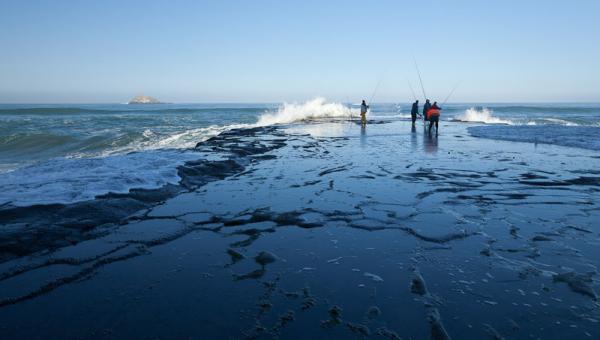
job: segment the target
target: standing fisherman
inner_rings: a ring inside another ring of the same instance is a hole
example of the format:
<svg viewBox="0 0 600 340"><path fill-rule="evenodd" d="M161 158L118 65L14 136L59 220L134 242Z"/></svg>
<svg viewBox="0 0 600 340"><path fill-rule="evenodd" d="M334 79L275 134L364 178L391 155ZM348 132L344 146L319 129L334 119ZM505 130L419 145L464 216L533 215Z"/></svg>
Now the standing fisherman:
<svg viewBox="0 0 600 340"><path fill-rule="evenodd" d="M366 124L366 114L369 108L369 105L366 104L365 100L362 100L361 107L361 123L364 127Z"/></svg>
<svg viewBox="0 0 600 340"><path fill-rule="evenodd" d="M412 104L411 113L412 124L414 127L417 118L418 110L418 105L419 101L417 100Z"/></svg>
<svg viewBox="0 0 600 340"><path fill-rule="evenodd" d="M426 99L426 103L424 105L423 109L423 113L424 121L427 121L428 119L427 111L428 111L431 106L429 99Z"/></svg>
<svg viewBox="0 0 600 340"><path fill-rule="evenodd" d="M431 130L435 122L436 131L436 135L438 134L439 120L441 108L437 105L437 102L434 102L434 103L429 109L427 112L428 119L430 123L429 126L429 134L431 134Z"/></svg>

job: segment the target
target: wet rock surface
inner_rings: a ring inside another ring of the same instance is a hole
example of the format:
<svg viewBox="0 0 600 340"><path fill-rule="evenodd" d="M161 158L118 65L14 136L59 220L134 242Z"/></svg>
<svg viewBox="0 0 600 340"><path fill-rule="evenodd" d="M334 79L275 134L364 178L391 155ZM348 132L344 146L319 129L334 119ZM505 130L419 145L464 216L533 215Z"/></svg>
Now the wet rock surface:
<svg viewBox="0 0 600 340"><path fill-rule="evenodd" d="M600 162L593 151L474 139L459 124L443 123L438 138L418 132L410 133L410 123L398 122L368 125L365 131L353 123L321 123L230 131L196 146L201 158L180 168L181 183L157 190L108 195L72 206L0 207L2 226L0 237L0 338L316 338L450 339L477 338L555 339L600 337L600 306L597 300L600 253L600 194L597 169Z"/></svg>
<svg viewBox="0 0 600 340"><path fill-rule="evenodd" d="M106 224L126 223L128 217L139 211L150 208L178 194L196 189L210 182L223 179L242 172L248 164L255 162L252 156L258 156L283 146L282 140L246 141L257 133L266 134L275 133L275 129L266 127L243 130L233 130L198 144L196 148L199 152L199 157L205 157L213 151L222 151L216 156L224 159L189 161L178 168L178 173L181 178L179 185L167 185L158 189L132 189L126 194L108 194L99 196L94 200L65 205L60 204L24 207L15 207L8 205L0 207L0 224L3 229L0 233L0 262L5 260L43 250L49 250L97 237L96 227ZM236 145L227 149L223 145Z"/></svg>

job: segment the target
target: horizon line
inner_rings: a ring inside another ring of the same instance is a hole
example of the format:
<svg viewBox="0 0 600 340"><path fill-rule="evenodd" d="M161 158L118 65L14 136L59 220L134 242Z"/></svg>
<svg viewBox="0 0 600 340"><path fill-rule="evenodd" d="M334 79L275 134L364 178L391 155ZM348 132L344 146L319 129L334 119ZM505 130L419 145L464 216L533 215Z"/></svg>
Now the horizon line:
<svg viewBox="0 0 600 340"><path fill-rule="evenodd" d="M0 102L0 105L126 105L136 107L170 105L201 104L276 104L293 103L306 102L313 99L306 99L308 100L278 101L207 101L189 102L185 101L179 102L165 102L154 104L130 104L126 102ZM449 102L445 104L596 104L600 105L600 101L458 101L454 102ZM373 101L372 104L388 104L409 103L413 103L414 99L409 101ZM334 103L353 103L346 101L327 101ZM424 100L418 99L420 101Z"/></svg>

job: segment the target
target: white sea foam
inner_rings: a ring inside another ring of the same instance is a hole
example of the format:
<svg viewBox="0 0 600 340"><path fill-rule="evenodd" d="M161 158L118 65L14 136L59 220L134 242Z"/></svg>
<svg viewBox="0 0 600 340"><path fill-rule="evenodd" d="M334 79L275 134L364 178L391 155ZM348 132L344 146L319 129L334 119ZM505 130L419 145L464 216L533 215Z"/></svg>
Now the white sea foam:
<svg viewBox="0 0 600 340"><path fill-rule="evenodd" d="M232 125L220 126L214 125L206 127L187 130L182 132L166 136L162 136L155 140L150 141L142 145L140 149L153 149L176 148L192 148L199 142L201 142L229 130L252 127L252 125L246 124L230 124Z"/></svg>
<svg viewBox="0 0 600 340"><path fill-rule="evenodd" d="M231 129L251 127L255 125L243 124L232 124L224 126L214 126L192 129L171 135L161 134L148 129L143 132L144 141L135 141L122 147L105 150L94 157L84 154L73 153L67 158L58 158L19 168L0 169L3 173L0 177L0 205L8 202L16 206L59 203L65 204L88 200L100 195L110 193L126 193L132 188L150 189L159 188L167 184L177 184L181 179L176 168L188 161L206 157L201 153L185 149L193 148L198 143Z"/></svg>
<svg viewBox="0 0 600 340"><path fill-rule="evenodd" d="M3 174L0 178L0 205L7 203L17 206L27 206L37 204L64 203L70 203L92 199L97 196L111 192L116 193L126 193L131 188L143 188L147 189L158 188L170 183L177 184L180 179L178 174L177 167L190 160L195 160L203 156L199 152L170 150L141 152L97 158L89 158L71 159L59 158L22 168Z"/></svg>
<svg viewBox="0 0 600 340"><path fill-rule="evenodd" d="M545 118L543 119L550 122L553 124L555 124L567 126L579 126L579 124L569 121L563 119L553 118Z"/></svg>
<svg viewBox="0 0 600 340"><path fill-rule="evenodd" d="M515 123L512 121L499 118L492 116L492 110L485 108L478 110L474 108L469 108L462 114L457 116L455 120L466 122L476 122L490 124L505 124L512 125Z"/></svg>
<svg viewBox="0 0 600 340"><path fill-rule="evenodd" d="M96 154L84 153L74 153L68 156L68 158L99 157L103 157L122 154L132 152L150 150L175 149L185 149L194 148L197 143L205 141L210 138L218 135L229 130L246 128L256 126L249 124L229 124L231 125L220 126L214 125L206 127L192 129L170 134L161 133L147 129L143 133L143 139L133 141L127 145L106 149L101 152Z"/></svg>
<svg viewBox="0 0 600 340"><path fill-rule="evenodd" d="M325 98L319 97L303 103L284 103L277 111L266 113L260 116L256 125L259 126L264 126L278 124L283 124L321 118L341 118L345 117L358 116L359 110L352 109L340 103L327 103Z"/></svg>
<svg viewBox="0 0 600 340"><path fill-rule="evenodd" d="M251 127L247 124L233 124L225 126L215 126L193 129L170 135L162 134L148 130L143 131L144 140L133 142L125 146L105 150L91 157L87 154L74 153L65 158L57 158L20 168L16 166L4 169L0 167L0 205L7 203L17 206L27 206L37 204L48 204L57 203L66 204L93 199L97 196L109 193L127 193L131 188L150 189L159 188L167 184L177 184L181 179L176 168L188 161L206 157L204 154L189 150L199 143L230 129Z"/></svg>

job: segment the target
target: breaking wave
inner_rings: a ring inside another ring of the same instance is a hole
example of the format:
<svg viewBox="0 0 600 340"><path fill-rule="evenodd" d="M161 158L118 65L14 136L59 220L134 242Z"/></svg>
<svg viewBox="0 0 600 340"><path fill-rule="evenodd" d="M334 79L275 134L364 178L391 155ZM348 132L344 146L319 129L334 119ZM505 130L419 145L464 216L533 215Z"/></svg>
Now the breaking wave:
<svg viewBox="0 0 600 340"><path fill-rule="evenodd" d="M530 112L512 112L503 106L499 106L492 109L488 108L472 107L467 109L462 112L455 112L450 121L491 124L498 124L519 126L524 125L528 126L551 125L555 125L571 127L586 126L591 126L596 127L600 126L600 122L597 115L590 114L585 112L580 112L576 109L571 110L571 112L555 112L556 108L550 106L544 111L533 111L534 108L529 108Z"/></svg>
<svg viewBox="0 0 600 340"><path fill-rule="evenodd" d="M339 118L355 116L359 114L359 110L354 110L340 103L327 103L325 98L319 97L303 103L285 103L275 112L268 112L260 116L256 125L261 126L290 123L322 118Z"/></svg>
<svg viewBox="0 0 600 340"><path fill-rule="evenodd" d="M514 123L513 121L499 118L492 116L492 110L484 108L480 110L473 108L469 108L462 114L456 116L455 120L462 122L474 122L490 124L504 124L513 125Z"/></svg>

